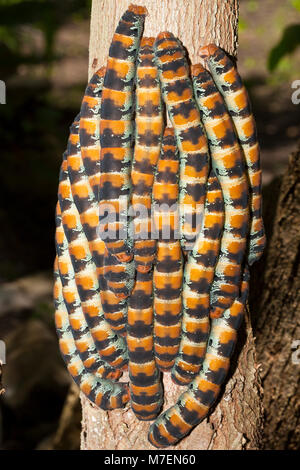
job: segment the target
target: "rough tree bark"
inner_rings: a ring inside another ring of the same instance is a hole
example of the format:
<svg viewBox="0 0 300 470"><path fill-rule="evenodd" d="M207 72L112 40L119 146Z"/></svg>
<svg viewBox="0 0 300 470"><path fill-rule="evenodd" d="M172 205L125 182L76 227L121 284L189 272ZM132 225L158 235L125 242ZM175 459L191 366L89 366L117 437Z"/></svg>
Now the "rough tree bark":
<svg viewBox="0 0 300 470"><path fill-rule="evenodd" d="M155 36L161 31L169 30L181 40L188 51L192 63L199 63L198 51L201 46L214 41L232 55L236 57L237 45L238 0L189 0L187 8L183 6L182 0L144 0L140 1L118 0L94 0L92 4L90 47L90 63L89 76L102 65L105 64L112 35L118 20L129 4L134 3L146 6L150 15L146 19L145 36ZM256 363L254 339L248 316L240 332L240 339L232 365L230 379L227 383L221 400L213 413L186 438L173 449L258 449L260 445L263 413L261 401L262 393L259 376L259 368ZM154 449L147 441L148 423L138 421L129 407L111 412L105 412L96 408L85 397L81 396L83 413L81 449L135 449ZM174 403L183 388L173 385L168 374L164 374L165 402L164 410Z"/></svg>
<svg viewBox="0 0 300 470"><path fill-rule="evenodd" d="M252 299L251 304L255 312L254 325L257 342L257 356L262 365L262 381L264 389L265 422L264 437L264 448L280 450L288 449L299 450L300 423L300 274L300 144L298 150L290 156L289 164L279 189L278 180L276 189L273 184L265 197L266 212L271 212L270 207L277 189L279 196L272 233L269 237L268 250L264 257L253 273Z"/></svg>
<svg viewBox="0 0 300 470"><path fill-rule="evenodd" d="M189 0L187 4L181 0L146 0L142 1L126 0L93 0L92 5L89 63L89 77L102 65L106 62L108 51L112 36L120 17L130 3L146 6L149 13L145 26L145 36L157 36L160 31L170 31L182 40L184 45L188 51L191 62L195 63L199 62L198 49L203 45L213 42L225 49L230 54L236 57L237 47L237 33L239 0Z"/></svg>

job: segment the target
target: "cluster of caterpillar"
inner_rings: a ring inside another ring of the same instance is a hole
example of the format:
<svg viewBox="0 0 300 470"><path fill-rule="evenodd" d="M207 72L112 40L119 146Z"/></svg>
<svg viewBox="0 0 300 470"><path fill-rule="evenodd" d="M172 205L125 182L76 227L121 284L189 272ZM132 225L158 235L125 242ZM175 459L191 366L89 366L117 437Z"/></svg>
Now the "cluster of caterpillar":
<svg viewBox="0 0 300 470"><path fill-rule="evenodd" d="M206 417L219 394L230 365L230 358L237 340L237 332L243 318L248 293L249 273L248 267L262 255L265 239L261 210L261 174L256 129L247 93L234 64L222 50L213 44L199 50L203 63L189 67L183 44L169 32L160 33L156 39L142 37L146 8L131 5L121 18L111 43L107 65L96 72L87 86L80 111L71 127L68 144L61 167L56 214L55 319L61 352L70 373L84 394L101 409L110 410L129 404L139 420L155 420L150 427L149 439L153 446L160 448L176 444ZM162 374L169 371L175 384L187 387L174 405L159 416L163 403ZM129 371L129 383L119 381L124 369ZM168 115L172 127L165 127Z"/></svg>

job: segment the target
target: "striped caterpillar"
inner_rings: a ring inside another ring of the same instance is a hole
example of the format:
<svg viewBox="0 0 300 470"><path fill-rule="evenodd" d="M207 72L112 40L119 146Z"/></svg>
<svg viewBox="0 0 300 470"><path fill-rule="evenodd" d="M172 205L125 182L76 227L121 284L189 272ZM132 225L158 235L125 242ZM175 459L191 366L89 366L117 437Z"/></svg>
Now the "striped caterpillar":
<svg viewBox="0 0 300 470"><path fill-rule="evenodd" d="M138 419L143 420L153 420L159 412L162 404L163 392L161 382L161 376L154 357L153 342L153 301L152 297L153 285L153 276L151 272L142 273L137 271L136 283L129 300L127 335L127 342L129 358L129 368L131 407Z"/></svg>
<svg viewBox="0 0 300 470"><path fill-rule="evenodd" d="M153 274L154 284L154 349L156 363L161 371L167 371L172 369L179 349L181 330L182 303L183 257L181 251L180 242L176 235L179 229L178 210L177 204L179 195L178 180L179 159L173 128L165 128L162 149L156 172L153 190L154 214L154 224L158 234L156 261Z"/></svg>
<svg viewBox="0 0 300 470"><path fill-rule="evenodd" d="M193 80L195 93L209 143L212 167L219 180L224 199L225 219L219 257L215 268L214 279L210 292L211 302L211 317L220 317L225 310L231 306L234 300L238 296L241 279L241 273L245 255L248 231L249 212L248 203L248 184L242 152L237 139L232 121L227 111L222 98L208 72L203 69L200 64L192 68Z"/></svg>
<svg viewBox="0 0 300 470"><path fill-rule="evenodd" d="M101 302L105 318L114 332L125 335L126 329L127 304L124 299L117 298L117 294L125 288L126 265L122 264L114 257L109 255L103 242L98 234L99 218L99 212L97 199L98 194L95 188L99 188L100 168L99 154L100 148L99 134L98 130L100 120L99 111L101 104L103 81L105 69L100 69L92 78L85 92L80 112L79 131L79 150L68 156L68 170L73 190L75 204L79 213L83 229L88 239L91 255L95 264L99 282ZM118 278L120 271L122 275L122 281Z"/></svg>
<svg viewBox="0 0 300 470"><path fill-rule="evenodd" d="M87 342L81 340L77 341L77 333L80 328L75 325L71 326L70 320L64 299L61 279L58 272L57 261L55 267L54 301L55 305L55 319L56 329L59 339L60 350L69 372L72 377L81 390L91 401L104 410L108 410L118 408L123 406L129 401L129 393L127 384L123 383L119 384L113 381L119 378L119 372L109 366L106 362L97 360L93 365L92 351ZM95 365L95 370L92 366Z"/></svg>
<svg viewBox="0 0 300 470"><path fill-rule="evenodd" d="M220 240L222 232L224 220L224 208L222 192L217 178L212 170L208 180L205 206L202 226L196 239L193 251L190 255L185 265L184 276L183 299L182 337L178 355L172 371L172 378L175 383L182 385L190 383L199 371L205 355L206 347L210 325L209 321L210 305L210 288L213 278L217 259L220 249Z"/></svg>
<svg viewBox="0 0 300 470"><path fill-rule="evenodd" d="M248 175L250 190L250 207L251 221L250 240L248 260L250 266L261 257L265 246L266 241L262 215L261 179L260 158L260 151L257 136L255 120L251 111L251 105L247 91L236 68L225 52L213 44L212 44L201 49L199 53L204 60L219 91L223 96L226 106L235 126L240 144L244 154Z"/></svg>
<svg viewBox="0 0 300 470"><path fill-rule="evenodd" d="M205 190L208 173L208 152L207 141L197 105L194 98L192 84L189 74L189 69L183 48L179 41L169 32L159 34L155 43L155 57L159 72L164 100L176 136L180 157L180 196L179 201L182 226L182 245L184 252L188 252L193 247L200 224L196 217L204 206Z"/></svg>
<svg viewBox="0 0 300 470"><path fill-rule="evenodd" d="M179 398L176 404L165 412L151 425L149 433L149 440L156 447L161 448L174 445L185 436L198 424L206 417L210 409L220 393L221 386L225 378L230 365L230 357L237 340L237 331L243 318L245 305L248 293L248 288L249 280L247 268L244 273L241 291L241 297L235 300L231 307L225 313L221 318L213 319L208 339L208 344L201 372L195 378L188 388Z"/></svg>
<svg viewBox="0 0 300 470"><path fill-rule="evenodd" d="M170 33L160 33L156 39L142 37L146 12L144 8L131 5L121 18L113 38L106 67L98 70L88 84L79 113L71 127L68 144L61 167L56 218L56 250L54 295L56 328L62 355L74 380L90 400L102 409L111 410L129 404L139 420L157 420L150 426L149 441L158 448L174 445L208 415L219 394L230 365L230 358L237 340L237 332L243 318L248 293L249 275L248 266L261 256L265 242L261 211L261 171L259 165L259 150L248 97L236 69L223 51L212 44L200 50L206 69L199 65L189 67L183 45ZM173 406L159 416L163 401L161 378L163 372L170 372L174 383L187 387ZM129 383L119 382L123 371L129 369ZM173 126L165 128L166 118L166 111ZM141 213L134 209L143 205Z"/></svg>
<svg viewBox="0 0 300 470"><path fill-rule="evenodd" d="M61 211L61 226L58 219L57 224L56 239L59 265L60 267L60 245L67 245L67 250L63 251L69 253L71 262L75 273L75 280L78 291L78 296L73 301L80 303L88 325L102 359L106 360L112 366L120 368L124 366L126 362L126 350L124 341L111 329L105 320L100 299L100 295L99 282L94 262L91 256L88 242L82 226L80 215L74 201L73 195L77 188L72 190L68 170L68 155L73 156L80 153L80 148L78 132L78 121L75 121L70 131L69 144L61 170L58 197L58 216ZM61 277L64 274L62 269L69 264L67 259L60 270Z"/></svg>
<svg viewBox="0 0 300 470"><path fill-rule="evenodd" d="M141 42L136 73L136 109L135 124L136 122L134 155L131 174L132 187L131 202L133 208L141 211L138 217L134 217L134 233L136 238L134 242L134 260L137 271L144 272L149 271L154 263L156 248L156 240L152 238L151 207L154 175L161 148L161 141L163 132L164 124L161 99L161 92L157 68L154 63L154 38L143 38Z"/></svg>
<svg viewBox="0 0 300 470"><path fill-rule="evenodd" d="M146 10L142 7L130 6L121 18L114 35L110 49L104 81L100 114L101 118L100 123L101 162L100 167L100 206L104 211L108 205L114 205L116 219L107 222L106 245L109 252L114 255L122 262L129 262L132 258L131 247L127 239L128 232L127 217L130 193L130 167L133 150L133 92L135 77L136 62L142 34ZM116 167L121 167L117 172Z"/></svg>

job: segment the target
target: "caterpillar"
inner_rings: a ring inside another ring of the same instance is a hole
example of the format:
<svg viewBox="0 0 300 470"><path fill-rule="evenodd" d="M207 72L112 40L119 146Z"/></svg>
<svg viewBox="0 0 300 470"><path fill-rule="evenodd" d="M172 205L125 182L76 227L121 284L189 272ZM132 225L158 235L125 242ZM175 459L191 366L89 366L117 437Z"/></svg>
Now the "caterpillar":
<svg viewBox="0 0 300 470"><path fill-rule="evenodd" d="M209 333L207 350L201 371L189 386L187 390L179 398L176 404L160 415L159 417L150 427L148 438L151 444L157 448L161 448L174 445L185 436L206 417L217 398L220 392L222 384L226 377L230 364L230 358L233 352L237 339L237 332L244 316L245 306L248 294L249 282L249 275L248 268L245 267L241 289L241 297L235 300L230 309L226 310L221 318L216 318L212 319L211 328Z"/></svg>
<svg viewBox="0 0 300 470"><path fill-rule="evenodd" d="M100 161L99 157L100 153L100 138L99 134L100 120L100 114L102 91L105 72L105 67L101 67L92 77L85 90L80 110L79 135L80 146L83 171L88 174L89 184L93 192L93 199L98 203L99 195L100 167ZM74 171L80 171L79 167L76 166Z"/></svg>
<svg viewBox="0 0 300 470"><path fill-rule="evenodd" d="M180 210L182 230L182 248L186 254L192 249L201 223L198 219L203 210L209 166L209 159L207 141L200 117L200 113L194 98L192 84L189 74L189 68L185 57L185 53L182 45L170 32L159 33L155 43L155 59L158 67L164 101L175 133L180 154Z"/></svg>
<svg viewBox="0 0 300 470"><path fill-rule="evenodd" d="M239 293L242 269L245 257L247 240L249 229L248 184L242 151L236 136L234 126L222 98L209 73L200 65L195 65L192 70L195 95L199 106L209 143L212 165L221 186L224 200L225 210L224 228L222 238L220 252L215 271L215 278L211 287L210 298L211 309L210 313L211 317L220 317L225 310L229 308Z"/></svg>
<svg viewBox="0 0 300 470"><path fill-rule="evenodd" d="M110 47L102 94L102 99L100 115L100 141L101 145L100 158L100 183L99 194L100 200L99 205L102 216L108 212L108 222L101 230L103 238L110 253L116 256L120 262L128 262L132 260L132 248L130 242L127 238L128 234L128 207L130 195L130 168L133 150L133 93L135 78L137 55L141 39L146 12L146 8L130 5L128 9L120 19Z"/></svg>
<svg viewBox="0 0 300 470"><path fill-rule="evenodd" d="M95 227L98 231L98 222L99 216L95 214L95 208L99 212L98 204L99 194L100 168L100 138L99 134L101 101L104 77L106 69L102 66L94 75L86 88L80 111L79 138L81 156L75 153L69 166L70 175L73 176L76 183L85 194L75 200L80 207L80 212L85 212L86 208L90 211L93 205L93 221L97 224L92 229L90 223L85 226L87 231L92 231ZM111 269L106 269L104 274L106 279L108 289L120 298L126 298L128 293L128 289L132 288L130 284L131 275L130 268L127 264L118 262L116 258L112 263ZM93 234L93 244L96 267L100 247L103 252L103 243L97 234ZM71 164L75 164L74 172Z"/></svg>
<svg viewBox="0 0 300 470"><path fill-rule="evenodd" d="M98 367L101 367L102 361L85 319L79 299L78 288L75 279L75 274L71 260L70 254L68 248L68 244L61 221L61 215L59 203L57 204L56 214L57 220L57 228L56 232L57 246L57 267L59 270L62 286L62 291L64 299L64 304L69 316L69 321L72 331L76 348L85 368L88 372L97 373Z"/></svg>
<svg viewBox="0 0 300 470"><path fill-rule="evenodd" d="M105 262L105 247L104 243L99 237L97 232L99 220L98 204L94 197L89 182L88 174L86 172L81 155L81 149L77 128L73 125L71 128L68 149L67 163L68 167L68 173L71 185L71 189L77 211L78 211L83 232L87 238L89 244L89 248L96 271L99 283L101 300L105 318L108 322L113 330L120 334L125 334L126 330L125 325L126 325L127 307L126 303L115 296L113 291L109 287L105 278L108 276L109 267L104 266Z"/></svg>
<svg viewBox="0 0 300 470"><path fill-rule="evenodd" d="M105 410L110 410L122 407L129 401L129 395L128 384L124 383L115 383L113 380L119 379L120 373L103 361L98 361L96 373L92 373L91 359L87 353L90 353L89 346L86 351L84 341L77 342L77 347L75 340L77 333L74 327L75 320L71 326L70 320L64 300L63 293L62 282L58 270L58 261L56 257L54 268L54 276L55 280L54 285L55 323L59 341L59 345L62 356L70 374L75 382L91 402ZM86 359L82 362L82 356L86 353ZM80 348L81 354L77 353Z"/></svg>
<svg viewBox="0 0 300 470"><path fill-rule="evenodd" d="M262 215L261 179L260 158L260 152L255 121L251 109L251 104L246 90L236 68L233 63L223 50L212 43L199 51L200 56L203 58L209 70L216 85L223 96L229 113L231 116L237 132L238 138L244 153L248 173L250 196L250 213L251 217L250 240L248 262L250 266L262 256L266 241Z"/></svg>
<svg viewBox="0 0 300 470"><path fill-rule="evenodd" d="M220 249L224 220L224 203L221 188L215 173L212 169L208 181L206 199L202 225L193 249L185 265L183 289L183 309L182 328L180 348L172 372L172 378L175 383L182 385L190 383L200 370L206 350L206 345L210 327L209 317L210 311L210 290Z"/></svg>
<svg viewBox="0 0 300 470"><path fill-rule="evenodd" d="M129 370L131 405L133 411L139 420L154 420L160 410L162 403L163 390L162 389L160 373L155 363L153 349L153 276L152 272L141 272L137 271L135 286L129 299L128 312L127 337L127 341L129 361L128 370Z"/></svg>
<svg viewBox="0 0 300 470"><path fill-rule="evenodd" d="M165 128L161 154L158 162L153 189L154 217L154 226L158 234L157 251L153 275L154 285L154 350L156 363L161 371L169 371L172 367L179 349L181 329L182 301L181 295L183 275L183 261L179 239L178 200L178 180L179 160L173 128Z"/></svg>
<svg viewBox="0 0 300 470"><path fill-rule="evenodd" d="M128 280L127 266L118 262L115 257L112 261L112 267L107 262L107 254L105 250L105 246L98 233L99 213L97 192L99 187L100 165L99 155L100 151L99 130L99 114L101 103L101 97L105 68L101 68L93 76L86 88L79 116L79 143L76 131L70 133L70 143L73 139L73 147L69 149L67 161L68 165L68 171L75 205L79 213L82 226L88 241L91 255L95 266L99 282L101 300L105 318L113 330L125 336L126 328L127 306L125 301L113 294L121 293L125 287L118 278L118 284L114 284L115 271L122 272L122 277Z"/></svg>
<svg viewBox="0 0 300 470"><path fill-rule="evenodd" d="M151 207L151 196L155 170L161 147L161 142L164 125L164 119L162 107L160 87L157 68L154 62L154 38L143 38L141 41L141 46L139 51L136 75L136 114L135 118L136 128L135 148L131 174L132 188L131 203L133 208L140 212L139 216L134 218L134 232L135 236L134 247L134 257L136 269L141 272L145 272L150 270L154 262L156 249L156 240L152 238Z"/></svg>
<svg viewBox="0 0 300 470"><path fill-rule="evenodd" d="M100 298L98 278L93 260L91 256L88 242L83 229L78 211L74 203L72 191L68 171L68 156L81 151L79 150L78 121L76 119L70 130L70 135L67 153L66 151L61 170L58 194L59 207L61 212L62 229L66 237L73 267L75 272L75 279L82 308L88 325L98 350L101 358L113 366L119 368L125 368L127 361L125 342L115 334L104 319ZM58 224L57 231L60 230Z"/></svg>

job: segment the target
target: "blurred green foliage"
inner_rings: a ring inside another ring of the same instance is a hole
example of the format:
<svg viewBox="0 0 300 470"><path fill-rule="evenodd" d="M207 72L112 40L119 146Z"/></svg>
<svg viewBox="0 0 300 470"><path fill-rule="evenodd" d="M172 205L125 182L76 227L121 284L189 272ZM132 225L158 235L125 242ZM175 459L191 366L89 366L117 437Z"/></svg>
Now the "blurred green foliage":
<svg viewBox="0 0 300 470"><path fill-rule="evenodd" d="M266 65L269 72L278 71L277 77L274 74L267 79L269 86L276 85L283 79L285 80L287 76L294 72L293 62L290 56L294 53L300 44L300 21L294 24L286 25L286 17L284 14L288 9L289 17L297 16L300 11L300 0L288 0L278 3L274 0L273 2L269 2L270 14L272 21L272 31L276 30L281 32L280 40L271 48L269 53L266 58ZM271 42L266 35L268 20L264 21L263 13L261 13L261 22L259 16L260 4L257 0L244 0L244 5L239 20L239 33L250 33L249 28L254 27L251 21L251 15L256 13L255 17L259 19L255 29L255 33L260 36L265 43ZM253 64L246 58L246 67L251 69Z"/></svg>
<svg viewBox="0 0 300 470"><path fill-rule="evenodd" d="M54 46L55 36L58 30L67 22L88 18L90 13L91 0L0 0L0 56L5 59L5 68L3 72L5 78L5 69L7 73L11 74L17 66L24 63L29 64L45 63L49 64L55 59L54 54ZM41 30L43 37L44 47L42 53L37 53L33 46L30 51L24 52L24 45L28 46L30 42L25 26Z"/></svg>
<svg viewBox="0 0 300 470"><path fill-rule="evenodd" d="M248 27L246 20L242 17L240 15L239 20L239 25L238 23L239 28L239 32L244 32Z"/></svg>
<svg viewBox="0 0 300 470"><path fill-rule="evenodd" d="M276 69L285 56L292 54L297 48L300 44L300 24L294 24L286 27L283 32L281 38L277 44L272 48L269 54L268 61L268 68L270 72Z"/></svg>
<svg viewBox="0 0 300 470"><path fill-rule="evenodd" d="M291 3L294 8L298 11L300 12L300 0L291 0Z"/></svg>
<svg viewBox="0 0 300 470"><path fill-rule="evenodd" d="M288 56L292 54L297 49L300 44L300 23L298 23L286 26L283 31L280 39L276 45L272 48L269 54L267 61L268 70L271 72L280 67L281 70L288 69L290 62ZM289 0L292 7L300 13L300 0Z"/></svg>
<svg viewBox="0 0 300 470"><path fill-rule="evenodd" d="M258 10L259 6L259 2L256 0L248 0L247 5L247 10L250 12L254 12Z"/></svg>

